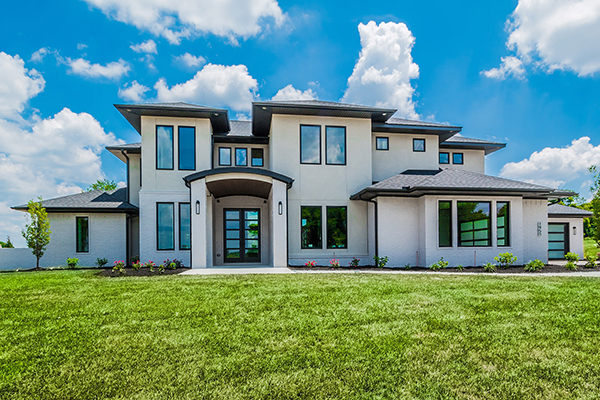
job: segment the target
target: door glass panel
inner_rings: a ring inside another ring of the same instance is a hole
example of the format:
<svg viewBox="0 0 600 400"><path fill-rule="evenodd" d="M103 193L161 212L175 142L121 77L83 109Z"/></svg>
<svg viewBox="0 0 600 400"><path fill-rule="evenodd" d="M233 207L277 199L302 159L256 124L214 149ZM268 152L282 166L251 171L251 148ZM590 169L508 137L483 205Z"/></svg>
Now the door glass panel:
<svg viewBox="0 0 600 400"><path fill-rule="evenodd" d="M548 229L549 232L552 233L558 233L556 232L564 233L564 226L559 224L560 225L554 224L549 224Z"/></svg>
<svg viewBox="0 0 600 400"><path fill-rule="evenodd" d="M226 219L231 220L235 220L239 219L239 211L226 211L225 213Z"/></svg>
<svg viewBox="0 0 600 400"><path fill-rule="evenodd" d="M231 258L235 259L240 258L240 253L239 249L227 249L225 252L226 258L231 259Z"/></svg>
<svg viewBox="0 0 600 400"><path fill-rule="evenodd" d="M227 230L226 233L226 239L239 239L240 235L240 234L239 230Z"/></svg>
<svg viewBox="0 0 600 400"><path fill-rule="evenodd" d="M232 221L226 221L226 229L239 229L239 220L234 220Z"/></svg>
<svg viewBox="0 0 600 400"><path fill-rule="evenodd" d="M245 248L248 249L258 249L259 241L257 240L246 240L245 243Z"/></svg>
<svg viewBox="0 0 600 400"><path fill-rule="evenodd" d="M258 230L246 230L245 234L245 238L248 239L258 239Z"/></svg>
<svg viewBox="0 0 600 400"><path fill-rule="evenodd" d="M549 242L549 250L563 250L564 248L564 242Z"/></svg>
<svg viewBox="0 0 600 400"><path fill-rule="evenodd" d="M560 259L564 258L564 253L562 250L558 251L554 250L550 250L552 251L549 251L549 258L552 259Z"/></svg>
<svg viewBox="0 0 600 400"><path fill-rule="evenodd" d="M258 212L256 211L247 211L246 210L245 215L246 220L258 220Z"/></svg>
<svg viewBox="0 0 600 400"><path fill-rule="evenodd" d="M549 234L549 240L552 241L564 241L564 233L553 233Z"/></svg>
<svg viewBox="0 0 600 400"><path fill-rule="evenodd" d="M236 249L240 247L240 241L238 240L226 240L226 247L229 249Z"/></svg>
<svg viewBox="0 0 600 400"><path fill-rule="evenodd" d="M248 229L258 229L258 221L245 221L245 228Z"/></svg>
<svg viewBox="0 0 600 400"><path fill-rule="evenodd" d="M258 261L259 255L258 249L247 249L245 253L245 257L251 259L257 259L252 261Z"/></svg>

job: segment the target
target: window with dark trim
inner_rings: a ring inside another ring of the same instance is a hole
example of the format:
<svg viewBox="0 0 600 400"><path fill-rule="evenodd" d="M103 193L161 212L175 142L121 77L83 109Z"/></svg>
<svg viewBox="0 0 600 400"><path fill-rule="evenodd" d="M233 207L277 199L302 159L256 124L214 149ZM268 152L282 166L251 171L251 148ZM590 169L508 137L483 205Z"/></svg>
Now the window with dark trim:
<svg viewBox="0 0 600 400"><path fill-rule="evenodd" d="M219 150L219 165L222 166L231 166L231 148L227 147L220 147Z"/></svg>
<svg viewBox="0 0 600 400"><path fill-rule="evenodd" d="M413 139L413 151L416 152L425 152L426 150L426 143L425 139Z"/></svg>
<svg viewBox="0 0 600 400"><path fill-rule="evenodd" d="M458 231L458 246L463 247L487 247L491 246L491 220L490 216L491 202L457 202Z"/></svg>
<svg viewBox="0 0 600 400"><path fill-rule="evenodd" d="M302 164L321 164L321 126L307 125L300 125L300 160Z"/></svg>
<svg viewBox="0 0 600 400"><path fill-rule="evenodd" d="M157 203L157 250L174 250L174 203Z"/></svg>
<svg viewBox="0 0 600 400"><path fill-rule="evenodd" d="M236 148L235 151L235 165L238 166L246 166L248 165L247 154L247 149L245 148Z"/></svg>
<svg viewBox="0 0 600 400"><path fill-rule="evenodd" d="M322 249L322 206L301 206L301 249Z"/></svg>
<svg viewBox="0 0 600 400"><path fill-rule="evenodd" d="M191 208L190 203L179 203L179 250L190 250L191 246Z"/></svg>
<svg viewBox="0 0 600 400"><path fill-rule="evenodd" d="M326 126L325 149L326 147L326 165L346 165L346 127L330 126Z"/></svg>
<svg viewBox="0 0 600 400"><path fill-rule="evenodd" d="M452 201L439 201L438 206L439 210L438 215L439 222L438 225L439 247L452 247Z"/></svg>
<svg viewBox="0 0 600 400"><path fill-rule="evenodd" d="M449 164L450 162L450 157L448 152L440 152L439 155L439 163L442 164Z"/></svg>
<svg viewBox="0 0 600 400"><path fill-rule="evenodd" d="M508 202L497 202L497 245L500 247L505 247L510 246L510 210Z"/></svg>
<svg viewBox="0 0 600 400"><path fill-rule="evenodd" d="M195 166L196 162L195 157L195 128L191 127L179 126L178 129L178 146L179 170L195 170Z"/></svg>
<svg viewBox="0 0 600 400"><path fill-rule="evenodd" d="M376 137L376 150L389 150L389 138L387 137Z"/></svg>
<svg viewBox="0 0 600 400"><path fill-rule="evenodd" d="M254 166L260 167L264 166L264 152L262 148L253 148L255 149L251 149L251 165Z"/></svg>
<svg viewBox="0 0 600 400"><path fill-rule="evenodd" d="M174 154L173 137L173 126L156 126L156 169L162 169L171 170L174 168L173 163Z"/></svg>
<svg viewBox="0 0 600 400"><path fill-rule="evenodd" d="M460 165L464 164L463 153L453 153L452 156L452 160L453 164L460 164Z"/></svg>
<svg viewBox="0 0 600 400"><path fill-rule="evenodd" d="M339 207L337 206L327 206L327 249L347 248L347 207L343 206Z"/></svg>
<svg viewBox="0 0 600 400"><path fill-rule="evenodd" d="M89 221L88 217L76 217L76 252L81 253L85 253L89 252Z"/></svg>

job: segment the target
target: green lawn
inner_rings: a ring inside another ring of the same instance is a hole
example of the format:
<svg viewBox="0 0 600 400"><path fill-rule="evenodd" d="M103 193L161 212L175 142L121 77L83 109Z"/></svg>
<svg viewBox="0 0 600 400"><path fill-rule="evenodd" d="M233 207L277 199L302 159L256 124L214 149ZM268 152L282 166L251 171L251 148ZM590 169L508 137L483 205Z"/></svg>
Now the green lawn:
<svg viewBox="0 0 600 400"><path fill-rule="evenodd" d="M598 399L600 395L600 281L592 278L345 274L327 275L181 276L138 278L98 278L90 271L52 271L0 274L0 399L254 399L389 399Z"/></svg>
<svg viewBox="0 0 600 400"><path fill-rule="evenodd" d="M584 238L584 251L585 255L589 255L596 254L598 253L598 249L596 243L593 239L589 238Z"/></svg>

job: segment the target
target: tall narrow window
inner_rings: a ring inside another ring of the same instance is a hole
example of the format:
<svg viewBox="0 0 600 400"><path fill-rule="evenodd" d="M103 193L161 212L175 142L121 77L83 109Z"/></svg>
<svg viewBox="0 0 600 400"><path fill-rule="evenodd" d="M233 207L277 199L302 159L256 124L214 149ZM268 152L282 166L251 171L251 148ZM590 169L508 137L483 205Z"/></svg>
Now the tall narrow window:
<svg viewBox="0 0 600 400"><path fill-rule="evenodd" d="M464 162L463 157L463 153L453 153L452 156L453 164L457 164L462 165Z"/></svg>
<svg viewBox="0 0 600 400"><path fill-rule="evenodd" d="M173 169L173 153L174 149L173 144L173 126L156 126L156 169Z"/></svg>
<svg viewBox="0 0 600 400"><path fill-rule="evenodd" d="M491 246L491 233L490 212L491 204L488 202L457 202L458 230L458 245L463 247L484 246Z"/></svg>
<svg viewBox="0 0 600 400"><path fill-rule="evenodd" d="M76 252L89 252L89 222L88 217L76 217Z"/></svg>
<svg viewBox="0 0 600 400"><path fill-rule="evenodd" d="M251 150L251 165L260 167L264 166L264 160L263 149L261 148L256 148Z"/></svg>
<svg viewBox="0 0 600 400"><path fill-rule="evenodd" d="M231 166L231 148L225 147L220 147L219 150L219 165L222 166Z"/></svg>
<svg viewBox="0 0 600 400"><path fill-rule="evenodd" d="M497 202L497 245L500 247L510 246L510 235L509 222L510 218L509 209L509 202Z"/></svg>
<svg viewBox="0 0 600 400"><path fill-rule="evenodd" d="M327 248L333 249L340 248L347 248L347 207L327 207Z"/></svg>
<svg viewBox="0 0 600 400"><path fill-rule="evenodd" d="M389 150L389 138L387 137L377 137L376 140L376 150Z"/></svg>
<svg viewBox="0 0 600 400"><path fill-rule="evenodd" d="M318 206L301 206L301 249L322 249L322 207Z"/></svg>
<svg viewBox="0 0 600 400"><path fill-rule="evenodd" d="M195 170L195 127L178 127L178 143L179 165L179 170Z"/></svg>
<svg viewBox="0 0 600 400"><path fill-rule="evenodd" d="M326 164L331 165L346 165L346 127L340 127L326 126Z"/></svg>
<svg viewBox="0 0 600 400"><path fill-rule="evenodd" d="M157 203L157 250L174 250L174 203Z"/></svg>
<svg viewBox="0 0 600 400"><path fill-rule="evenodd" d="M449 153L447 152L440 152L439 155L439 163L442 164L449 164L450 162L449 157Z"/></svg>
<svg viewBox="0 0 600 400"><path fill-rule="evenodd" d="M321 126L301 125L300 129L301 133L300 142L301 164L321 164Z"/></svg>
<svg viewBox="0 0 600 400"><path fill-rule="evenodd" d="M416 152L425 152L426 150L426 144L425 139L413 139L413 151Z"/></svg>
<svg viewBox="0 0 600 400"><path fill-rule="evenodd" d="M438 226L439 238L439 247L452 247L452 214L451 207L452 203L449 201L439 201L439 210L438 214L439 222Z"/></svg>
<svg viewBox="0 0 600 400"><path fill-rule="evenodd" d="M179 203L179 246L180 250L189 250L191 247L191 210L190 203Z"/></svg>
<svg viewBox="0 0 600 400"><path fill-rule="evenodd" d="M236 166L247 166L247 149L245 148L236 148L235 151L236 162Z"/></svg>

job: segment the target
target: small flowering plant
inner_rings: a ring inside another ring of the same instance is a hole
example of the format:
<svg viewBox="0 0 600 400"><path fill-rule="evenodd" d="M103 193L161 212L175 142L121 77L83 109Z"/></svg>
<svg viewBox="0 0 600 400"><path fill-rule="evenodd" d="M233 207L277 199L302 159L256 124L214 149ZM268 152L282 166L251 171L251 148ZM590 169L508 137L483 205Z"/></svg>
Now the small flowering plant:
<svg viewBox="0 0 600 400"><path fill-rule="evenodd" d="M125 262L122 260L118 261L115 261L113 267L113 272L115 272L122 275L123 274L125 274Z"/></svg>
<svg viewBox="0 0 600 400"><path fill-rule="evenodd" d="M355 257L354 256L352 260L349 264L350 267L358 267L360 262L360 259L359 259Z"/></svg>
<svg viewBox="0 0 600 400"><path fill-rule="evenodd" d="M330 262L331 267L338 267L340 266L339 262L339 259L332 259Z"/></svg>
<svg viewBox="0 0 600 400"><path fill-rule="evenodd" d="M139 270L142 266L142 265L139 260L132 262L132 267L135 271Z"/></svg>
<svg viewBox="0 0 600 400"><path fill-rule="evenodd" d="M154 272L155 263L153 261L149 260L148 262L144 264L144 267L150 269L150 272Z"/></svg>
<svg viewBox="0 0 600 400"><path fill-rule="evenodd" d="M317 264L317 262L315 261L307 261L305 264L306 267L315 267Z"/></svg>

